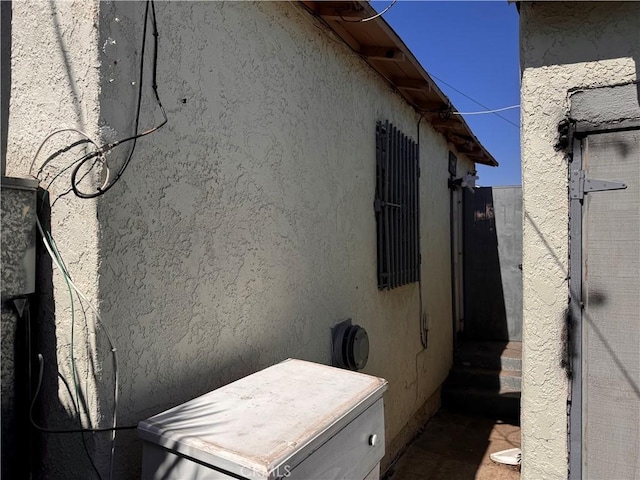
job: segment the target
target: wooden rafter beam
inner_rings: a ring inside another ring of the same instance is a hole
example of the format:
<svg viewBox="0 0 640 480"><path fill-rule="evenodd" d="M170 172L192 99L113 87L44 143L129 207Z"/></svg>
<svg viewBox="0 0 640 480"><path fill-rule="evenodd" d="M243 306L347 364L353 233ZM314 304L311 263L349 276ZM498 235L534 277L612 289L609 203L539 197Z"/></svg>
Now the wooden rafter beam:
<svg viewBox="0 0 640 480"><path fill-rule="evenodd" d="M368 59L373 60L401 62L406 60L406 56L402 51L397 48L391 47L368 46L364 45L366 46L362 46L359 53Z"/></svg>
<svg viewBox="0 0 640 480"><path fill-rule="evenodd" d="M358 22L367 16L366 12L362 9L358 9L350 6L333 7L329 6L321 6L316 9L316 13L325 20L333 20L351 22Z"/></svg>
<svg viewBox="0 0 640 480"><path fill-rule="evenodd" d="M445 135L448 141L456 145L459 152L469 155L473 155L475 153L482 153L476 150L476 146L473 140L457 134L453 132L446 132Z"/></svg>
<svg viewBox="0 0 640 480"><path fill-rule="evenodd" d="M460 123L449 120L442 121L439 117L431 119L430 118L430 122L436 129L446 131L461 132L461 127ZM438 115L437 113L433 115Z"/></svg>
<svg viewBox="0 0 640 480"><path fill-rule="evenodd" d="M435 107L429 110L425 109L422 110L422 115L424 115L424 119L429 121L429 122L434 128L442 133L455 134L464 133L464 128L460 122L456 121L455 117L442 117L439 109Z"/></svg>
<svg viewBox="0 0 640 480"><path fill-rule="evenodd" d="M429 91L432 89L430 83L425 80L410 79L402 78L393 78L393 83L397 88L406 90Z"/></svg>

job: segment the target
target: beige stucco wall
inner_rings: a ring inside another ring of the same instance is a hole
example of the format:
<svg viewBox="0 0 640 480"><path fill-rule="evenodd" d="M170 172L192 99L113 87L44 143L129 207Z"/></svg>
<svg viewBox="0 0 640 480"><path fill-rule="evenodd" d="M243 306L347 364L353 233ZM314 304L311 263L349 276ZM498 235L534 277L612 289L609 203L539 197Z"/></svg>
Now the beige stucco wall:
<svg viewBox="0 0 640 480"><path fill-rule="evenodd" d="M554 149L557 139L557 125L569 111L568 89L607 85L638 79L640 57L640 5L634 2L580 3L542 2L520 2L520 43L522 76L521 97L521 124L524 218L523 273L523 371L522 418L523 480L567 479L567 401L569 382L566 369L566 319L568 304L568 221L567 164L565 153Z"/></svg>
<svg viewBox="0 0 640 480"><path fill-rule="evenodd" d="M158 86L170 123L160 132L140 140L133 161L119 183L98 201L85 201L68 194L53 206L53 231L71 272L97 305L115 340L120 358L120 425L130 424L290 356L328 364L330 360L330 326L348 317L368 330L371 347L369 362L364 371L390 380L385 405L387 443L392 441L446 377L452 361L449 231L448 150L445 140L423 121L421 127L421 237L424 310L429 319L429 349L422 351L419 332L419 293L416 283L388 292L377 291L375 219L373 208L375 173L375 121L389 119L415 139L418 116L376 73L295 3L157 2L160 35ZM67 53L65 64L49 17L41 15L41 4L14 2L14 54L8 166L11 175L24 174L39 141L53 129L76 124L109 140L129 135L134 112L144 3L61 4L60 10L76 13L59 19ZM83 384L93 417L108 426L112 408L110 355L99 329L96 346L88 348L99 373L97 382ZM54 479L88 467L78 439L53 440L44 460ZM116 449L117 478L129 478L140 469L140 444L134 432L120 432ZM69 330L64 284L55 276L56 316L55 347L60 365L68 363ZM103 472L108 468L108 435L92 438L89 446ZM160 119L147 88L140 129L147 129ZM65 405L63 386L46 390L50 400ZM69 188L67 175L51 189L54 197ZM473 171L473 164L459 155L459 173ZM128 151L126 147L110 157L116 166ZM79 85L68 87L67 70ZM67 143L55 141L45 155ZM59 451L70 451L61 465Z"/></svg>
<svg viewBox="0 0 640 480"><path fill-rule="evenodd" d="M13 2L10 115L8 133L7 176L26 176L31 162L40 144L51 131L63 128L78 128L97 139L100 110L99 102L100 86L97 25L99 16L98 5L90 2ZM42 417L35 417L46 428L63 429L76 427L75 408L75 390L71 381L71 337L72 325L70 297L64 281L57 270L39 270L37 282L40 293L35 300L41 302L43 312L33 324L34 336L47 339L33 351L32 362L37 365L35 354L42 353L44 360L44 375L41 398L46 398ZM79 202L71 196L63 196L57 202L51 214L51 230L76 284L95 302L98 298L98 224L95 201ZM96 368L97 354L94 347L95 320L89 311L86 321L77 309L74 329L74 348L78 381L80 388L79 402L88 406L81 411L84 418L88 415L95 426L100 417L103 400L97 397L96 384L100 382L100 368ZM40 449L51 453L52 477L83 478L76 465L83 449L80 435L42 435ZM52 138L42 151L33 174L50 153L80 137L62 133ZM45 186L65 163L60 159L39 175ZM52 198L70 188L67 180L53 184ZM90 447L105 456L108 451L94 444L90 436L86 438ZM63 383L58 381L57 371L68 381L72 395ZM55 297L51 291L51 281L56 285ZM83 463L82 468L90 468L89 463Z"/></svg>

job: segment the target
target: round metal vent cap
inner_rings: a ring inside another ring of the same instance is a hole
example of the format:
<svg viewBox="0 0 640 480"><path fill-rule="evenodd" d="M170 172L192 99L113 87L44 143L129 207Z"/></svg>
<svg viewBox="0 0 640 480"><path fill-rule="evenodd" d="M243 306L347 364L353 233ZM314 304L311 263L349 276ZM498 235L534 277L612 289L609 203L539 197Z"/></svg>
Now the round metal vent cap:
<svg viewBox="0 0 640 480"><path fill-rule="evenodd" d="M333 347L332 364L335 366L352 370L360 370L366 365L369 354L369 341L367 331L358 325L352 325L351 320L349 319L340 323L332 328L332 337Z"/></svg>

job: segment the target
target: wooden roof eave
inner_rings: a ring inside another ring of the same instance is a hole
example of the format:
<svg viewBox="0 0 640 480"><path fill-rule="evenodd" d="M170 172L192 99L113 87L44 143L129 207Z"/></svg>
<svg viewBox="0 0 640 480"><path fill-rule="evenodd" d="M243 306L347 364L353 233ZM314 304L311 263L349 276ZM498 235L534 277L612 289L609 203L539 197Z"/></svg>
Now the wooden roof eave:
<svg viewBox="0 0 640 480"><path fill-rule="evenodd" d="M374 16L378 13L365 1L318 1L302 0L304 7L325 24L394 88L419 114L423 114L436 130L455 146L459 153L467 154L474 162L497 167L498 163L475 136L462 116L458 115L440 115L440 112L451 111L452 107L450 100L440 89L405 44L386 21L381 16L366 22L359 21Z"/></svg>

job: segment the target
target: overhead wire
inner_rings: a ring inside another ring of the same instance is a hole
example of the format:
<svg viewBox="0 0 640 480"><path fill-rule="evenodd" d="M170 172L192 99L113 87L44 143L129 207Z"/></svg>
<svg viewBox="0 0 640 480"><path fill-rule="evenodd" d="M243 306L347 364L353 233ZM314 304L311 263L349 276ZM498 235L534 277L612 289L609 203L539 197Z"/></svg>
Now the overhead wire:
<svg viewBox="0 0 640 480"><path fill-rule="evenodd" d="M516 105L514 105L500 108L496 109L479 111L469 112L452 112L453 115L473 115L490 114L513 109L520 108L520 104Z"/></svg>
<svg viewBox="0 0 640 480"><path fill-rule="evenodd" d="M429 75L436 80L447 86L459 94L470 100L483 108L487 110L491 110L491 108L483 104L455 87L447 82L430 73ZM519 129L520 125L517 124L502 115L498 112L490 112L493 114L503 119L503 120Z"/></svg>
<svg viewBox="0 0 640 480"><path fill-rule="evenodd" d="M64 168L59 171L49 182L44 190L43 196L41 204L41 207L44 206L44 203L49 195L49 191L53 183L64 173L76 165L80 162L86 158L84 157L76 160L71 163ZM89 172L86 172L84 176L80 179L82 180ZM73 190L69 189L65 194Z"/></svg>

